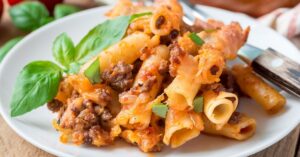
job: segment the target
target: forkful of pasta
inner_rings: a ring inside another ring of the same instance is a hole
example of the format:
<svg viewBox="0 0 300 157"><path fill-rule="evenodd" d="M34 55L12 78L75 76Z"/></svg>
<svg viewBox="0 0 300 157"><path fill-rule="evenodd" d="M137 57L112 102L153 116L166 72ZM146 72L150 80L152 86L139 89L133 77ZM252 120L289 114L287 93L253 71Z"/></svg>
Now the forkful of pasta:
<svg viewBox="0 0 300 157"><path fill-rule="evenodd" d="M292 60L271 48L266 49L268 50L263 50L247 43L238 51L238 55L243 61L252 66L253 70L257 73L283 89L288 92L300 98L300 80L298 75L296 75L300 73L300 65ZM218 29L218 23L210 18L212 18L207 13L200 8L196 6L188 1L184 0L180 0L184 9L185 16L184 17L184 21L189 24L193 25L193 24L202 26L205 29L213 30ZM208 22L206 23L197 18L200 18L204 20L208 20ZM269 64L275 62L279 64Z"/></svg>

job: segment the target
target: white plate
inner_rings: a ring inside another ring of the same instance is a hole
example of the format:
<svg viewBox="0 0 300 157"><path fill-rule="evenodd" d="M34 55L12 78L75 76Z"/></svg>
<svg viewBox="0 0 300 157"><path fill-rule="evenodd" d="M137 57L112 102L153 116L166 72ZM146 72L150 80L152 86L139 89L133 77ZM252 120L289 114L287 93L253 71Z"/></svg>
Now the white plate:
<svg viewBox="0 0 300 157"><path fill-rule="evenodd" d="M66 145L59 142L59 135L51 125L51 121L55 116L44 106L25 115L14 119L10 118L9 113L9 102L11 98L13 86L17 76L22 67L31 61L38 60L53 60L51 51L52 43L56 36L63 32L67 32L72 38L76 44L91 28L105 19L103 15L108 9L108 7L102 7L82 12L52 23L30 34L15 47L13 49L3 61L0 68L0 83L1 87L0 100L0 111L6 122L21 136L29 142L42 149L58 156L94 157L105 156L121 157L122 156L139 157L148 155L139 151L137 147L133 147L123 142L119 142L113 146L101 148L86 147L82 146ZM195 157L206 156L204 157L228 156L232 157L241 156L246 156L257 152L275 143L285 136L300 123L300 104L299 99L293 97L283 92L287 99L287 105L284 111L274 116L269 116L257 105L253 101L243 100L239 109L257 120L257 129L256 133L251 139L241 142L223 138L203 135L189 142L177 149L170 149L166 147L161 153L156 153L155 156L182 157L182 156ZM270 29L260 25L250 18L244 15L230 12L214 8L205 7L204 9L218 19L228 22L234 20L238 21L244 26L251 25L252 29L248 42L262 48L271 47L281 52L295 60L300 58L300 54L296 48L286 39Z"/></svg>

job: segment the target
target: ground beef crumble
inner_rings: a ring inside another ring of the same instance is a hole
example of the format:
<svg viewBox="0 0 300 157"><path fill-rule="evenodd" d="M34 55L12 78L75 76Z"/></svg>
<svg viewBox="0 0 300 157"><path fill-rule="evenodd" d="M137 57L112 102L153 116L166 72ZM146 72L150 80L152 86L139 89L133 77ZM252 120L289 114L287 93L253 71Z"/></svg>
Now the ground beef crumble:
<svg viewBox="0 0 300 157"><path fill-rule="evenodd" d="M118 63L110 69L106 70L102 73L102 79L107 83L114 89L119 91L123 91L128 90L131 86L133 82L133 75L132 73L133 69L133 65L127 64L123 62L120 62Z"/></svg>
<svg viewBox="0 0 300 157"><path fill-rule="evenodd" d="M62 106L63 108L63 103L61 101L54 99L53 100L47 103L47 105L48 109L52 111L53 112L58 112L59 111Z"/></svg>
<svg viewBox="0 0 300 157"><path fill-rule="evenodd" d="M170 61L169 72L172 77L176 76L177 70L178 67L181 62L181 58L186 54L180 47L178 43L174 43L169 46L170 52Z"/></svg>

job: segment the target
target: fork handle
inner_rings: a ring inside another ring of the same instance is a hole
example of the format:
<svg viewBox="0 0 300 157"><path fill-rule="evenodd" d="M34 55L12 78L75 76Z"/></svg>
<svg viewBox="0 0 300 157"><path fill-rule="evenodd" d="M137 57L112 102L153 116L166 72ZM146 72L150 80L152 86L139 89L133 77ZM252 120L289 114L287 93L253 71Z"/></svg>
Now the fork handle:
<svg viewBox="0 0 300 157"><path fill-rule="evenodd" d="M255 72L266 78L275 84L288 92L297 95L295 96L300 96L300 65L287 57L281 54L270 48L269 48L252 62L252 66Z"/></svg>

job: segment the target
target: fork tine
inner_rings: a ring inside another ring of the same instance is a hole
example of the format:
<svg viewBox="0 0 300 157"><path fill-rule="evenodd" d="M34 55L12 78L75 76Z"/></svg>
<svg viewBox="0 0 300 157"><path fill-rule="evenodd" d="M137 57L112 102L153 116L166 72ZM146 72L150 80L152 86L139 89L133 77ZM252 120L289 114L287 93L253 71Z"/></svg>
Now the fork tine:
<svg viewBox="0 0 300 157"><path fill-rule="evenodd" d="M194 24L194 21L189 18L187 17L189 16L184 15L183 20L185 23L191 26Z"/></svg>

